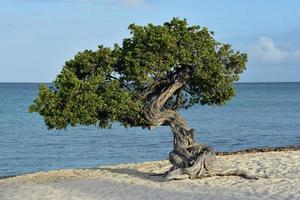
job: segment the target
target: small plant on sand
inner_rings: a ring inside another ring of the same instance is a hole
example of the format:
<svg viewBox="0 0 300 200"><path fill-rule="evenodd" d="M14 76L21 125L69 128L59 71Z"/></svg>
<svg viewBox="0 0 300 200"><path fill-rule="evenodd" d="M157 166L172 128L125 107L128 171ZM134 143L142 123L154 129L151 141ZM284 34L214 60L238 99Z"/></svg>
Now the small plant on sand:
<svg viewBox="0 0 300 200"><path fill-rule="evenodd" d="M116 45L112 48L101 46L96 50L86 50L75 55L73 59L66 62L61 72L53 83L51 89L45 85L40 86L39 95L29 108L30 112L38 112L43 118L48 128L64 129L68 126L87 125L96 125L102 128L110 128L113 122L119 122L126 127L140 127L152 129L159 126L170 126L174 139L174 149L168 156L173 166L167 174L167 179L187 178L196 179L212 174L211 170L215 157L215 153L209 146L195 142L195 130L190 127L178 111L183 108L187 109L196 104L213 106L226 104L235 93L233 83L239 79L239 75L244 71L247 60L247 55L233 50L229 44L220 43L214 39L214 33L204 27L188 25L185 19L174 18L169 22L159 25L150 24L143 26L133 24L129 25L130 37L124 39L122 45Z"/></svg>

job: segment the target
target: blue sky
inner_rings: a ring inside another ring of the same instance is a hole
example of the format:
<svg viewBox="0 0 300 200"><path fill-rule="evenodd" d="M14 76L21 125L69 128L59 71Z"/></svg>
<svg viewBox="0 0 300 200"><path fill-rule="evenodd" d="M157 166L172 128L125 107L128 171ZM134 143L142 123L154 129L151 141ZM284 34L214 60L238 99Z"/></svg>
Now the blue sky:
<svg viewBox="0 0 300 200"><path fill-rule="evenodd" d="M160 24L174 17L186 18L190 24L196 24L207 27L214 32L216 37L219 41L232 44L234 49L248 53L249 59L247 70L241 77L241 81L248 82L300 81L300 1L296 0L228 0L224 1L216 0L205 1L197 0L74 0L0 0L0 82L51 82L60 71L65 61L71 58L77 52L86 49L96 49L97 45L103 44L110 47L115 43L121 43L122 39L129 36L127 28L129 23L144 24L151 23Z"/></svg>

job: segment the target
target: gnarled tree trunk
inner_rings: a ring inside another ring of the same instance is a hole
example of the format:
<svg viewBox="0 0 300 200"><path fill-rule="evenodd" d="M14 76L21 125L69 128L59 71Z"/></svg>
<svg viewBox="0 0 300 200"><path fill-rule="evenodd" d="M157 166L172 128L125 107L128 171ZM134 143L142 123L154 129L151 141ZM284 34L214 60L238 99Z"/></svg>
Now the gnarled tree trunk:
<svg viewBox="0 0 300 200"><path fill-rule="evenodd" d="M189 178L193 179L200 178L207 175L209 172L210 166L211 168L215 159L215 154L212 149L206 145L202 144L197 144L195 140L195 131L189 127L183 118L179 114L179 113L173 110L165 110L164 107L165 102L173 95L176 91L184 86L183 82L177 81L162 88L149 104L146 105L144 115L150 126L152 128L162 125L168 125L170 126L174 136L174 148L172 152L170 152L169 157L170 161L173 165L166 177L167 180Z"/></svg>

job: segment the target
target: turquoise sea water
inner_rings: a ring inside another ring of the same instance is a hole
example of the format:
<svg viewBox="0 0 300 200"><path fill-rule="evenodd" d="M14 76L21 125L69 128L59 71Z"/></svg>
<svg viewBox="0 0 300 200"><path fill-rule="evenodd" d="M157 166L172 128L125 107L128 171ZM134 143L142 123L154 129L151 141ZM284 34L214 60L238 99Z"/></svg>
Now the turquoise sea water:
<svg viewBox="0 0 300 200"><path fill-rule="evenodd" d="M38 114L31 114L26 110L38 93L38 84L8 83L0 83L0 176L11 175L55 169L90 167L119 163L138 162L153 160L166 159L172 148L172 135L168 127L162 127L151 130L145 130L138 128L127 129L115 124L112 129L105 130L94 127L80 127L57 131L48 131ZM236 83L237 95L229 104L222 107L209 108L205 106L196 106L188 110L180 111L192 128L197 129L197 141L207 143L219 151L229 151L255 147L300 145L300 83Z"/></svg>

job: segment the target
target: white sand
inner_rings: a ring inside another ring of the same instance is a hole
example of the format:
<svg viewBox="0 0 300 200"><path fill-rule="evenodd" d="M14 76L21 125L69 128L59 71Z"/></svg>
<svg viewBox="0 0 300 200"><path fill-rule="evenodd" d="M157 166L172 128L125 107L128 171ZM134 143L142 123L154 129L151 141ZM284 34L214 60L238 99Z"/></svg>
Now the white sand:
<svg viewBox="0 0 300 200"><path fill-rule="evenodd" d="M261 178L258 180L250 180L238 177L231 176L227 177L210 177L197 180L185 180L165 182L161 176L152 176L153 173L161 173L167 170L170 166L169 161L146 162L147 163L119 165L90 169L76 169L52 171L19 176L12 178L0 180L0 200L41 200L45 199L58 200L77 200L82 199L86 200L103 199L111 200L148 199L170 199L174 200L185 199L291 199L300 199L300 151L284 151L282 152L252 153L236 155L218 156L217 158L220 164L230 168L237 168L246 170L252 174L256 174L262 176L267 176L270 178Z"/></svg>

